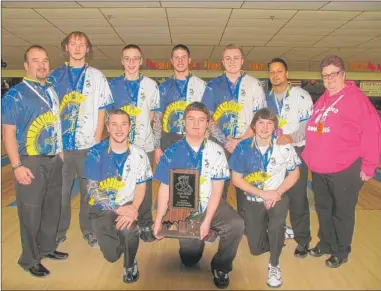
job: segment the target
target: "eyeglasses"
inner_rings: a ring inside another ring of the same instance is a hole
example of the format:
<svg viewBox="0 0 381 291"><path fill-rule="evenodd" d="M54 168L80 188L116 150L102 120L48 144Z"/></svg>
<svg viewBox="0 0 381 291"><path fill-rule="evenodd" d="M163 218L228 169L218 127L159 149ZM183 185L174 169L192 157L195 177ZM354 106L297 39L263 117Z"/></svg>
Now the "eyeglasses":
<svg viewBox="0 0 381 291"><path fill-rule="evenodd" d="M131 58L129 57L125 57L121 58L124 59L122 60L129 63L130 62L139 62L141 58L142 57L137 57L138 56L134 57Z"/></svg>
<svg viewBox="0 0 381 291"><path fill-rule="evenodd" d="M329 73L331 74L323 74L321 75L322 79L326 79L324 80L331 78L337 77L342 71L341 69L340 71Z"/></svg>

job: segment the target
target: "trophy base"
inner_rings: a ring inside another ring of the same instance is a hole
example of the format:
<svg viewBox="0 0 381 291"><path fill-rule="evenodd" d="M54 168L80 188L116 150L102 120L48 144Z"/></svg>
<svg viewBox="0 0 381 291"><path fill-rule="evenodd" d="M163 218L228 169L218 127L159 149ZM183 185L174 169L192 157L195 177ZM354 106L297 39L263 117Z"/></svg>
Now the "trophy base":
<svg viewBox="0 0 381 291"><path fill-rule="evenodd" d="M200 240L200 236L198 232L197 234L193 233L181 232L177 230L163 230L159 232L159 235L164 237L167 238L173 238L182 239L180 238L187 239L196 239Z"/></svg>
<svg viewBox="0 0 381 291"><path fill-rule="evenodd" d="M164 237L171 238L183 238L196 239L200 239L200 234L199 230L200 228L200 224L199 222L189 221L179 221L172 224L172 223L165 222L163 225L162 229L159 233L159 235Z"/></svg>
<svg viewBox="0 0 381 291"><path fill-rule="evenodd" d="M191 221L183 222L185 221L180 221L174 224L166 222L164 223L162 229L157 235L167 238L188 239L196 239L200 240L200 222ZM204 239L205 242L213 243L216 240L218 236L217 232L211 229L208 235Z"/></svg>

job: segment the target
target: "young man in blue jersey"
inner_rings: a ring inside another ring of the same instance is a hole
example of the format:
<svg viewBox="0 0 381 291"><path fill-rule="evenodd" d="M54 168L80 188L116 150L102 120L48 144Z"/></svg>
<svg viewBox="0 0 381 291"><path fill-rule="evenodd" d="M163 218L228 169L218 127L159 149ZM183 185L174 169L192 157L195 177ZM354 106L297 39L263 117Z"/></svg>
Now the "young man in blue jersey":
<svg viewBox="0 0 381 291"><path fill-rule="evenodd" d="M270 81L272 85L272 89L266 94L267 106L273 110L277 115L279 122L279 127L276 133L278 136L277 142L281 145L289 144L293 145L302 163L299 167L300 171L300 179L287 193L290 203L290 218L292 229L286 227L286 233L293 234L295 240L298 244L293 255L300 258L304 258L308 255L309 244L311 240L310 227L310 217L309 204L307 196L307 191L308 169L301 156L305 146L305 135L306 125L311 116L313 104L310 94L300 87L290 85L288 82L288 69L287 64L282 58L273 58L268 65Z"/></svg>
<svg viewBox="0 0 381 291"><path fill-rule="evenodd" d="M155 81L145 76L140 73L140 67L143 62L143 55L139 46L133 44L129 44L122 49L122 53L121 62L124 68L124 73L120 76L110 81L110 87L114 100L113 109L120 109L128 113L131 119L131 129L129 135L129 142L142 148L147 154L152 168L153 165L154 151L154 138L152 130L152 123L154 111L159 109L159 90ZM141 239L146 242L151 242L155 240L152 231L153 218L152 217L152 180L146 182L146 194L143 203L139 209L139 216L138 223Z"/></svg>
<svg viewBox="0 0 381 291"><path fill-rule="evenodd" d="M22 253L18 261L19 265L34 276L39 277L46 277L50 272L41 263L42 257L57 260L65 260L69 254L57 251L56 237L61 204L62 172L62 142L59 109L59 100L57 94L47 81L49 70L49 60L45 49L35 44L24 53L24 65L27 75L21 83L11 88L2 99L2 120L3 142L14 172L16 199L19 220L22 249Z"/></svg>
<svg viewBox="0 0 381 291"><path fill-rule="evenodd" d="M183 114L186 107L191 103L197 101L201 101L205 88L205 82L191 73L188 66L191 62L191 56L189 48L181 43L173 47L171 54L171 64L173 65L174 75L163 82L160 86L160 108L155 112L154 121L155 149L155 161L158 163L163 151L172 144L184 137L185 131Z"/></svg>
<svg viewBox="0 0 381 291"><path fill-rule="evenodd" d="M88 149L94 145L100 142L104 128L105 114L106 108L113 103L108 83L102 72L90 66L86 62L86 57L91 53L92 45L87 35L82 32L74 31L67 36L61 43L62 50L68 54L69 58L69 62L52 72L49 79L52 83L58 94L60 101L60 110L62 129L62 136L65 162L62 173L63 177L62 204L60 220L57 237L57 242L60 243L66 240L66 234L70 225L71 217L71 192L75 177L77 177L80 187L80 204L79 221L83 238L87 240L88 244L93 247L97 245L97 241L92 230L91 222L88 216L88 205L86 199L86 182L83 178L83 173L84 163Z"/></svg>
<svg viewBox="0 0 381 291"><path fill-rule="evenodd" d="M237 144L242 140L253 135L249 126L255 112L266 105L264 91L258 79L249 75L242 71L242 67L244 63L244 56L242 48L238 45L234 44L229 44L224 49L222 60L225 70L223 74L210 81L207 85L202 101L208 108L211 113L212 118L210 126L211 135L218 143L224 147L228 156L233 152ZM241 190L236 189L237 203L237 209L240 216L243 212L242 205L245 198ZM226 183L225 188L227 193L229 183Z"/></svg>
<svg viewBox="0 0 381 291"><path fill-rule="evenodd" d="M285 222L288 210L288 196L284 194L299 180L299 166L301 162L292 145L279 145L274 133L278 125L278 120L272 109L264 108L255 113L251 125L254 134L254 138L249 138L239 143L230 157L229 164L232 171L232 183L243 191L245 199L243 207L243 213L250 252L255 256L270 251L270 261L268 265L268 271L267 286L276 288L281 286L283 282L279 261L285 238Z"/></svg>
<svg viewBox="0 0 381 291"><path fill-rule="evenodd" d="M199 210L189 219L196 219L202 221L200 229L200 239L180 239L180 258L183 264L188 267L194 266L202 257L205 244L204 240L211 229L216 230L220 238L218 250L211 262L211 266L215 285L219 288L226 288L229 284L229 277L228 273L232 271L232 264L242 237L244 226L243 220L224 199L221 199L224 186L224 181L229 179L229 169L223 148L214 142L209 140L205 136L210 118L209 113L205 105L200 102L194 102L187 106L184 112L185 130L185 137L179 141L167 148L160 160L155 172L154 179L161 183L158 194L158 207L154 227L154 233L157 238L162 239L158 234L162 226L163 219L168 208L169 194L169 183L170 169L198 169L200 174L199 197Z"/></svg>
<svg viewBox="0 0 381 291"><path fill-rule="evenodd" d="M149 160L143 149L128 142L128 135L131 129L130 116L124 111L119 109L111 111L107 123L107 129L109 133L109 138L92 147L88 153L85 165L84 176L88 183L88 190L90 209L90 219L101 250L106 260L110 262L115 262L124 254L124 265L123 282L132 283L137 281L139 277L136 255L139 244L139 233L136 222L139 209L144 199L146 184L152 177L152 172Z"/></svg>

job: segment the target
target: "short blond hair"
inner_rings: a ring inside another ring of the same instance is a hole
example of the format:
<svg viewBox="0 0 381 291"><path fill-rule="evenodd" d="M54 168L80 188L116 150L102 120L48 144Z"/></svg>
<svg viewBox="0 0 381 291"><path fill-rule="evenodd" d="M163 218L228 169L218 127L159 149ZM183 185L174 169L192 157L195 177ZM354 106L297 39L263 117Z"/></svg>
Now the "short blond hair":
<svg viewBox="0 0 381 291"><path fill-rule="evenodd" d="M238 49L241 53L242 57L244 57L244 55L243 50L241 46L237 44L229 44L226 46L225 47L223 51L222 58L226 50L233 49Z"/></svg>

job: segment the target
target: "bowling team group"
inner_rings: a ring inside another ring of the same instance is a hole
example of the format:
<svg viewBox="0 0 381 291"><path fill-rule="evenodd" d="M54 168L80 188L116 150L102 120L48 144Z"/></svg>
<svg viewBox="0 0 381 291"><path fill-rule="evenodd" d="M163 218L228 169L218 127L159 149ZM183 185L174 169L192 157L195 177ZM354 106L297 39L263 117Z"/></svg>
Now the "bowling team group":
<svg viewBox="0 0 381 291"><path fill-rule="evenodd" d="M144 54L138 45L130 44L121 49L121 60L124 73L110 81L98 70L86 64L93 48L86 33L74 30L60 43L69 61L50 73L48 54L42 46L34 45L27 49L24 56L25 78L6 93L2 100L2 120L3 142L13 170L22 249L18 264L33 276L44 277L51 273L41 263L41 259L65 260L69 255L56 249L66 238L71 219L71 195L73 183L77 177L80 187L80 203L79 222L83 237L92 248L98 246L107 262L115 262L123 256L123 282L132 283L140 279L136 257L140 239L147 242L164 239L160 234L168 208L171 169L197 169L199 174L199 198L197 209L187 219L201 222L198 239L179 238L179 257L185 266L192 267L201 259L211 231L217 234L219 247L211 262L213 282L217 288L226 288L242 236L246 235L251 255L256 256L269 252L267 286L280 287L283 282L280 259L285 239L294 238L297 244L294 254L297 258L328 256L324 264L332 269L348 262L355 223L355 209L362 184L374 176L380 157L380 122L377 112L369 100L352 81L347 81L343 59L337 56L325 56L320 63L321 75L326 90L314 105L308 91L288 83L288 65L282 58L273 58L267 65L272 89L265 93L259 80L242 71L244 56L240 45L231 44L224 48L222 58L224 73L207 83L190 72L191 52L186 45L178 44L169 52L174 74L160 85L140 72ZM317 246L311 247L310 214L307 192L308 168L311 172L315 204L319 225ZM226 202L229 183L234 184L237 200L237 211ZM152 213L152 178L160 183L157 195L157 210L154 219ZM289 210L291 228L285 224ZM109 136L103 140L104 126Z"/></svg>

